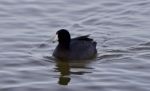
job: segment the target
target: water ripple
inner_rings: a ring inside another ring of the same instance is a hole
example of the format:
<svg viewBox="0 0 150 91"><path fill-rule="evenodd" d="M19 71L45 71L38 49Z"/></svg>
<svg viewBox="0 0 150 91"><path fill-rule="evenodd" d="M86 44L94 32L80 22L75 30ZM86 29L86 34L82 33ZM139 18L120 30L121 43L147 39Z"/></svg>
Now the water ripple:
<svg viewBox="0 0 150 91"><path fill-rule="evenodd" d="M150 25L150 18L149 20L150 12L150 0L110 0L112 1L90 0L52 0L47 1L39 0L0 0L0 46L0 69L0 78L1 76L0 85L1 85L0 90L5 91L23 91L21 90L32 91L34 90L39 91L46 91L50 90L55 91L75 91L77 90L82 91L86 90L91 91L100 91L98 90L107 91L149 91L150 77L149 70L150 61L149 63L150 55L150 31L149 33ZM57 44L53 44L51 41L51 37L56 34L57 29L65 28L69 30L73 38L81 35L90 34L93 39L97 41L98 54L96 59L84 61L65 62L61 62L57 61L52 56L53 51Z"/></svg>

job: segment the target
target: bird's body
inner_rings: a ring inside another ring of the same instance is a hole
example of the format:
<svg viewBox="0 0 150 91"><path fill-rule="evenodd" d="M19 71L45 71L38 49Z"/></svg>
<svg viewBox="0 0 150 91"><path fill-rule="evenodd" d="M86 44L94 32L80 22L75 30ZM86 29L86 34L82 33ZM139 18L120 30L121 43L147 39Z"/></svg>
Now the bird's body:
<svg viewBox="0 0 150 91"><path fill-rule="evenodd" d="M58 31L58 39L59 43L55 49L53 53L53 56L56 58L60 59L75 60L81 60L90 59L95 57L97 53L96 47L96 43L97 42L93 41L93 39L89 38L88 39L89 35L77 37L72 39L70 38L71 39L67 41L63 40L65 41L62 43L60 42L61 38L60 40L59 37L60 39L59 34L61 34L61 32L59 33ZM69 42L70 43L65 43L65 42ZM65 35L63 36L65 37ZM65 39L67 38L63 38ZM64 29L63 30L64 32Z"/></svg>

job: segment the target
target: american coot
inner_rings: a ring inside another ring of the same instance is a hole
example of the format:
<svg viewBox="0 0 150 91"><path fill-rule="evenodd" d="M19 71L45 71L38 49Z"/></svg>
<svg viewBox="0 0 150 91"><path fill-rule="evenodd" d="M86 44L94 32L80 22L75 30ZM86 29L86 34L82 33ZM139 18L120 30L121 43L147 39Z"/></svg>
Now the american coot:
<svg viewBox="0 0 150 91"><path fill-rule="evenodd" d="M56 59L69 60L81 60L90 59L95 57L97 53L96 46L97 43L90 38L89 37L88 39L89 35L82 36L74 38L71 39L70 34L66 29L61 29L55 33L58 35L58 41L59 43L55 49L53 53L53 55Z"/></svg>

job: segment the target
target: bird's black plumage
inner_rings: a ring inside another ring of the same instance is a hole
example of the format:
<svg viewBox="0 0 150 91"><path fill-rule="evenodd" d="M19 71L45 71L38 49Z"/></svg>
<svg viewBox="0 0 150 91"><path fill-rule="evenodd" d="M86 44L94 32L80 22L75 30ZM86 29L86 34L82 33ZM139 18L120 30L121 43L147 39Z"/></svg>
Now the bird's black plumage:
<svg viewBox="0 0 150 91"><path fill-rule="evenodd" d="M81 60L93 58L96 54L97 52L96 48L96 44L97 44L93 39L89 38L89 35L82 36L74 38L71 39L70 33L65 29L62 29L56 32L56 33L58 36L58 41L59 43L55 49L53 53L53 56L56 58L61 59L76 60Z"/></svg>

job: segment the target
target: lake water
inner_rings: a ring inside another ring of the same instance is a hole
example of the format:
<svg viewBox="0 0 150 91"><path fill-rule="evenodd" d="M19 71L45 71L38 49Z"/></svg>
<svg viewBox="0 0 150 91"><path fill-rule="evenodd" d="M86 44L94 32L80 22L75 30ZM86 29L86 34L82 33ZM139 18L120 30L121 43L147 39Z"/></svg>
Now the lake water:
<svg viewBox="0 0 150 91"><path fill-rule="evenodd" d="M0 0L0 79L0 91L150 91L150 22L150 0ZM51 40L57 30L62 28L69 29L72 37L76 37L81 35L90 34L93 39L97 41L98 45L97 46L98 53L97 58L88 61L66 62L57 61L51 56L55 47L56 47L57 43L52 43Z"/></svg>

